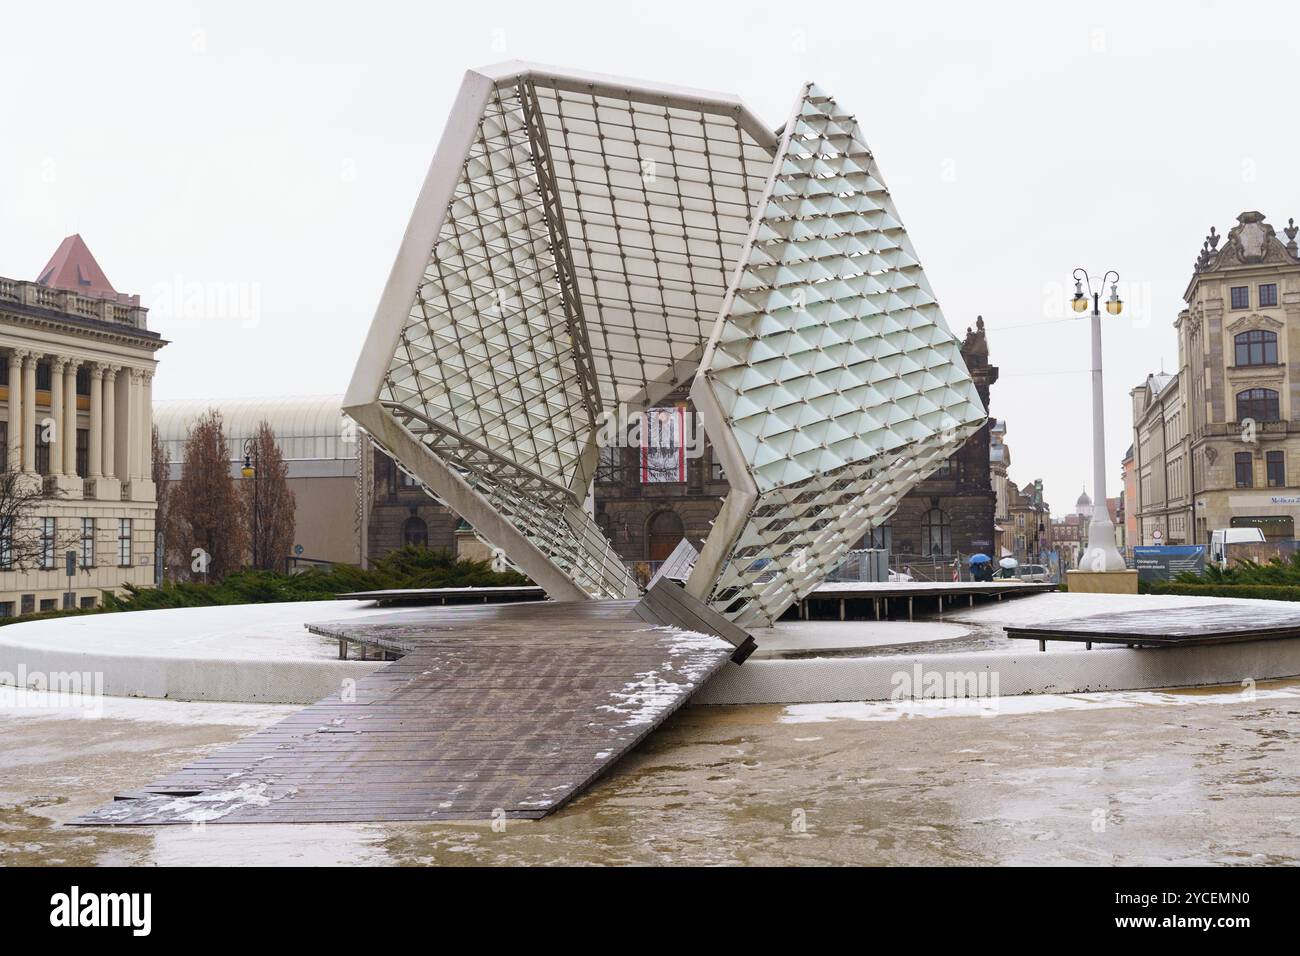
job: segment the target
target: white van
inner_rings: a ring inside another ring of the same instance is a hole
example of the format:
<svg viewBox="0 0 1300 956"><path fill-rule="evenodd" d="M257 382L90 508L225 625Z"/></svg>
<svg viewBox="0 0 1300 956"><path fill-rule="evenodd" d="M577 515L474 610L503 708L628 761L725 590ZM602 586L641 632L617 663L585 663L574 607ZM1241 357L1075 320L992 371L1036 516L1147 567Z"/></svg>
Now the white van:
<svg viewBox="0 0 1300 956"><path fill-rule="evenodd" d="M1227 557L1226 546L1230 544L1245 543L1261 543L1265 541L1265 537L1261 529L1254 527L1216 529L1212 531L1209 549L1209 561L1221 567L1227 567Z"/></svg>

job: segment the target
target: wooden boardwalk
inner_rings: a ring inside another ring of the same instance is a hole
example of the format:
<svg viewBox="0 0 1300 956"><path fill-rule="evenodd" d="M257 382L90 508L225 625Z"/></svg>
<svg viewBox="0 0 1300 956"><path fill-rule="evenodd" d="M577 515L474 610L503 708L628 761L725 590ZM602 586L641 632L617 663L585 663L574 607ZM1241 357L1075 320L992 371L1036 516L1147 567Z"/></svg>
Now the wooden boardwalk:
<svg viewBox="0 0 1300 956"><path fill-rule="evenodd" d="M1215 604L1193 607L1156 608L1099 614L1077 619L1026 626L1005 626L1007 637L1038 640L1043 650L1047 641L1062 641L1088 644L1105 643L1157 647L1200 645L1300 637L1300 609L1280 601L1276 607L1242 604Z"/></svg>
<svg viewBox="0 0 1300 956"><path fill-rule="evenodd" d="M635 601L439 606L387 616L375 624L313 625L312 630L327 636L366 641L404 656L302 711L76 821L92 825L402 821L543 817L574 797L657 726L733 656L734 645L716 636L651 625L634 614Z"/></svg>

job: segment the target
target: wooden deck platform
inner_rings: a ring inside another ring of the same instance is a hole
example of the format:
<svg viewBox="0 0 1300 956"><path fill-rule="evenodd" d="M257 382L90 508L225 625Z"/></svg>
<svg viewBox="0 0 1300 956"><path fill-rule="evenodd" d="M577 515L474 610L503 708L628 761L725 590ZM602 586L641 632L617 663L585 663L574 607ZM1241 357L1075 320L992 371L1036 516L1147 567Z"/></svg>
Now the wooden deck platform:
<svg viewBox="0 0 1300 956"><path fill-rule="evenodd" d="M543 817L573 798L656 727L735 654L734 644L712 635L653 625L635 615L635 601L439 606L391 615L374 624L313 625L312 630L333 637L363 640L404 656L304 710L75 821L87 825L137 825L203 823L369 822Z"/></svg>
<svg viewBox="0 0 1300 956"><path fill-rule="evenodd" d="M1004 628L1007 637L1038 640L1043 650L1047 641L1084 643L1090 647L1092 643L1122 644L1132 647L1160 647L1201 645L1300 637L1300 609L1280 602L1278 607L1238 604L1213 604L1196 607L1158 608L1100 614L1082 618L1030 626L1008 626Z"/></svg>
<svg viewBox="0 0 1300 956"><path fill-rule="evenodd" d="M901 617L904 610L908 621L913 620L915 611L936 612L941 620L945 607L974 606L976 598L999 600L1058 590L1057 583L996 580L989 582L824 582L794 605L793 612L801 619L809 619L829 609L841 620L847 620L856 615L877 620Z"/></svg>

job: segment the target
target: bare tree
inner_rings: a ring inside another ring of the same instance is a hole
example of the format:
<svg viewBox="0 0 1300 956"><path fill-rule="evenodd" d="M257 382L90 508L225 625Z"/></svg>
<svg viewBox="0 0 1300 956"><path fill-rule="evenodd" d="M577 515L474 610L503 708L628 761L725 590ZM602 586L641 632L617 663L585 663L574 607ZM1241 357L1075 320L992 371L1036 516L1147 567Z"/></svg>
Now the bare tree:
<svg viewBox="0 0 1300 956"><path fill-rule="evenodd" d="M176 568L179 576L218 580L242 565L248 547L240 500L231 473L231 458L220 412L209 409L190 429L185 443L182 476L169 495L170 539L182 557Z"/></svg>
<svg viewBox="0 0 1300 956"><path fill-rule="evenodd" d="M11 468L0 472L0 568L8 570L28 570L60 566L63 547L53 536L46 536L40 511L50 500L58 497L57 491L46 492L39 477L22 473ZM65 546L74 538L62 542Z"/></svg>
<svg viewBox="0 0 1300 956"><path fill-rule="evenodd" d="M293 542L295 529L295 497L287 484L287 468L270 423L264 420L260 424L248 450L248 463L254 473L241 481L242 506L251 547L252 567L264 570L283 570Z"/></svg>

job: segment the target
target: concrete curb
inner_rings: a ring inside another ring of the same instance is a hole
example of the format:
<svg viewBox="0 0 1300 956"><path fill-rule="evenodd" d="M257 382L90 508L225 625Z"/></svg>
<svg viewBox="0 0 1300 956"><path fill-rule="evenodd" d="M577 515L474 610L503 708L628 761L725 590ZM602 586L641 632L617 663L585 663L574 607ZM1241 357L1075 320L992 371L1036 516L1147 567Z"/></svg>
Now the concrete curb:
<svg viewBox="0 0 1300 956"><path fill-rule="evenodd" d="M1300 641L1278 640L1189 647L1134 649L1112 647L1089 650L1027 650L921 654L859 658L826 658L747 661L743 666L729 665L691 699L690 704L780 704L886 700L915 697L1006 696L1029 694L1055 694L1206 686L1300 676Z"/></svg>
<svg viewBox="0 0 1300 956"><path fill-rule="evenodd" d="M346 679L358 679L383 664L379 661L214 659L165 656L98 654L0 644L0 685L31 686L43 680L45 689L60 682L62 675L91 675L81 681L86 690L111 696L187 700L287 704L310 704L340 690Z"/></svg>

